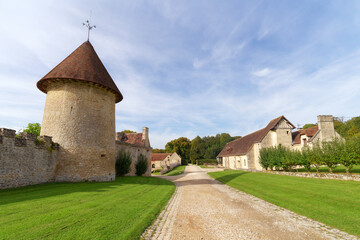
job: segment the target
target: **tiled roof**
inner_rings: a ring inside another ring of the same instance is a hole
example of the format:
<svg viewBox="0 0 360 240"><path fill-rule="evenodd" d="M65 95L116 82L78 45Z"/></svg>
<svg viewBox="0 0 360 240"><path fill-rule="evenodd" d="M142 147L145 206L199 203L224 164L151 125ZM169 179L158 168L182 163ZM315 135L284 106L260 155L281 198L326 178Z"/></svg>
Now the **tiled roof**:
<svg viewBox="0 0 360 240"><path fill-rule="evenodd" d="M152 161L162 161L168 156L172 154L170 153L152 153Z"/></svg>
<svg viewBox="0 0 360 240"><path fill-rule="evenodd" d="M124 98L99 58L90 42L86 41L73 52L39 81L38 80L37 86L42 92L47 93L47 86L49 81L53 81L58 79L65 80L65 81L70 79L72 80L89 82L103 87L112 92L116 95L116 103L121 101Z"/></svg>
<svg viewBox="0 0 360 240"><path fill-rule="evenodd" d="M318 126L314 126L309 128L297 131L292 133L293 143L294 144L300 144L301 142L301 137L302 135L306 135L309 138L313 137L318 131Z"/></svg>
<svg viewBox="0 0 360 240"><path fill-rule="evenodd" d="M142 133L124 133L120 141L123 142L130 144L137 145L141 145L141 146L145 145L145 143L142 137Z"/></svg>
<svg viewBox="0 0 360 240"><path fill-rule="evenodd" d="M241 138L235 140L231 142L227 143L220 153L219 153L217 157L231 156L236 155L244 155L250 150L254 143L261 142L262 140L270 130L276 127L276 126L280 121L280 120L284 119L293 127L294 127L284 116L280 116L280 117L274 119L270 121L268 125L264 128L245 136Z"/></svg>

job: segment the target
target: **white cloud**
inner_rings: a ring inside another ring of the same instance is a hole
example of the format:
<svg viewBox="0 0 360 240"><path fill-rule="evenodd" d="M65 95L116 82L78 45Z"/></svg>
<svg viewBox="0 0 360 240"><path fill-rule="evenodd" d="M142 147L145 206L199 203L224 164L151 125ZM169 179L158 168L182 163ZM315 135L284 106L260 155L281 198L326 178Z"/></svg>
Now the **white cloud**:
<svg viewBox="0 0 360 240"><path fill-rule="evenodd" d="M258 77L264 77L268 76L271 72L271 69L269 68L263 68L263 69L253 72L252 74Z"/></svg>

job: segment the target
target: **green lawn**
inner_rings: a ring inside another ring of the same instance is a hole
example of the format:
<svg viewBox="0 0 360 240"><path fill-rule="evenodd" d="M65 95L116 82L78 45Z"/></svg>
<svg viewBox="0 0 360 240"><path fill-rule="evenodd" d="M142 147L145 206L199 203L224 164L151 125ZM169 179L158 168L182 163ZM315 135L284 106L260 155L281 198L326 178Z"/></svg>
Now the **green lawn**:
<svg viewBox="0 0 360 240"><path fill-rule="evenodd" d="M163 175L170 176L174 176L179 175L184 173L186 167L185 165L181 165L174 168L174 169L170 171Z"/></svg>
<svg viewBox="0 0 360 240"><path fill-rule="evenodd" d="M229 170L227 171L207 173L212 177L235 188L265 200L272 203L313 219L355 235L360 236L360 182L350 181L316 179L286 176L263 173L256 173L237 170Z"/></svg>
<svg viewBox="0 0 360 240"><path fill-rule="evenodd" d="M202 168L215 168L213 167L207 167L203 165L198 165Z"/></svg>
<svg viewBox="0 0 360 240"><path fill-rule="evenodd" d="M181 165L174 168L174 169L164 174L162 174L159 172L154 172L151 174L155 175L170 176L174 176L179 175L184 173L186 165L185 167L185 165Z"/></svg>
<svg viewBox="0 0 360 240"><path fill-rule="evenodd" d="M333 173L346 173L345 167L342 165L340 165L333 169ZM360 174L360 165L355 165L350 171L350 173L356 174ZM318 172L329 173L329 168L327 167L320 167ZM303 168L302 169L298 169L299 172L306 172L307 170ZM312 167L314 168L311 168L310 172L316 172L316 168Z"/></svg>
<svg viewBox="0 0 360 240"><path fill-rule="evenodd" d="M173 194L175 187L173 183L159 178L145 177L122 177L113 182L99 183L54 183L7 190L0 190L0 239L138 239L142 233L153 221Z"/></svg>

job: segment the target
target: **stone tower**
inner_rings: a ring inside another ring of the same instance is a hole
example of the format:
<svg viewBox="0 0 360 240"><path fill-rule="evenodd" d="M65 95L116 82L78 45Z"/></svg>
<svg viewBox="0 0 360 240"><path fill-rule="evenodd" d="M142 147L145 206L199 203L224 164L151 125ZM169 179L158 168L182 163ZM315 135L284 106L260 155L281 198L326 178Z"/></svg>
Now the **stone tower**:
<svg viewBox="0 0 360 240"><path fill-rule="evenodd" d="M55 181L110 181L115 179L115 104L121 101L123 97L119 90L99 58L90 42L86 41L45 76L37 83L37 87L43 92L47 94L41 130L41 135L53 136L53 141L60 144L60 148L59 157L55 172Z"/></svg>

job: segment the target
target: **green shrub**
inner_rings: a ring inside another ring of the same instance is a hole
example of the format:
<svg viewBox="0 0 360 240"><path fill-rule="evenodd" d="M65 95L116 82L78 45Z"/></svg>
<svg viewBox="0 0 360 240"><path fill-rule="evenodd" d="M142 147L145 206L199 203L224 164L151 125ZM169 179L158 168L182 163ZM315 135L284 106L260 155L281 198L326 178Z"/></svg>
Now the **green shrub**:
<svg viewBox="0 0 360 240"><path fill-rule="evenodd" d="M196 160L196 165L203 165L204 163L211 164L218 164L218 163L216 159L198 159L200 160Z"/></svg>
<svg viewBox="0 0 360 240"><path fill-rule="evenodd" d="M138 156L138 160L135 166L136 171L136 175L140 176L144 174L144 172L145 174L148 168L148 162L146 157L142 154L141 154Z"/></svg>
<svg viewBox="0 0 360 240"><path fill-rule="evenodd" d="M27 126L22 132L31 133L36 135L36 137L40 136L41 126L39 123L29 123Z"/></svg>
<svg viewBox="0 0 360 240"><path fill-rule="evenodd" d="M116 171L116 176L122 176L130 172L130 168L131 164L132 161L130 152L125 152L125 150L123 149L121 149L116 159L115 169Z"/></svg>

